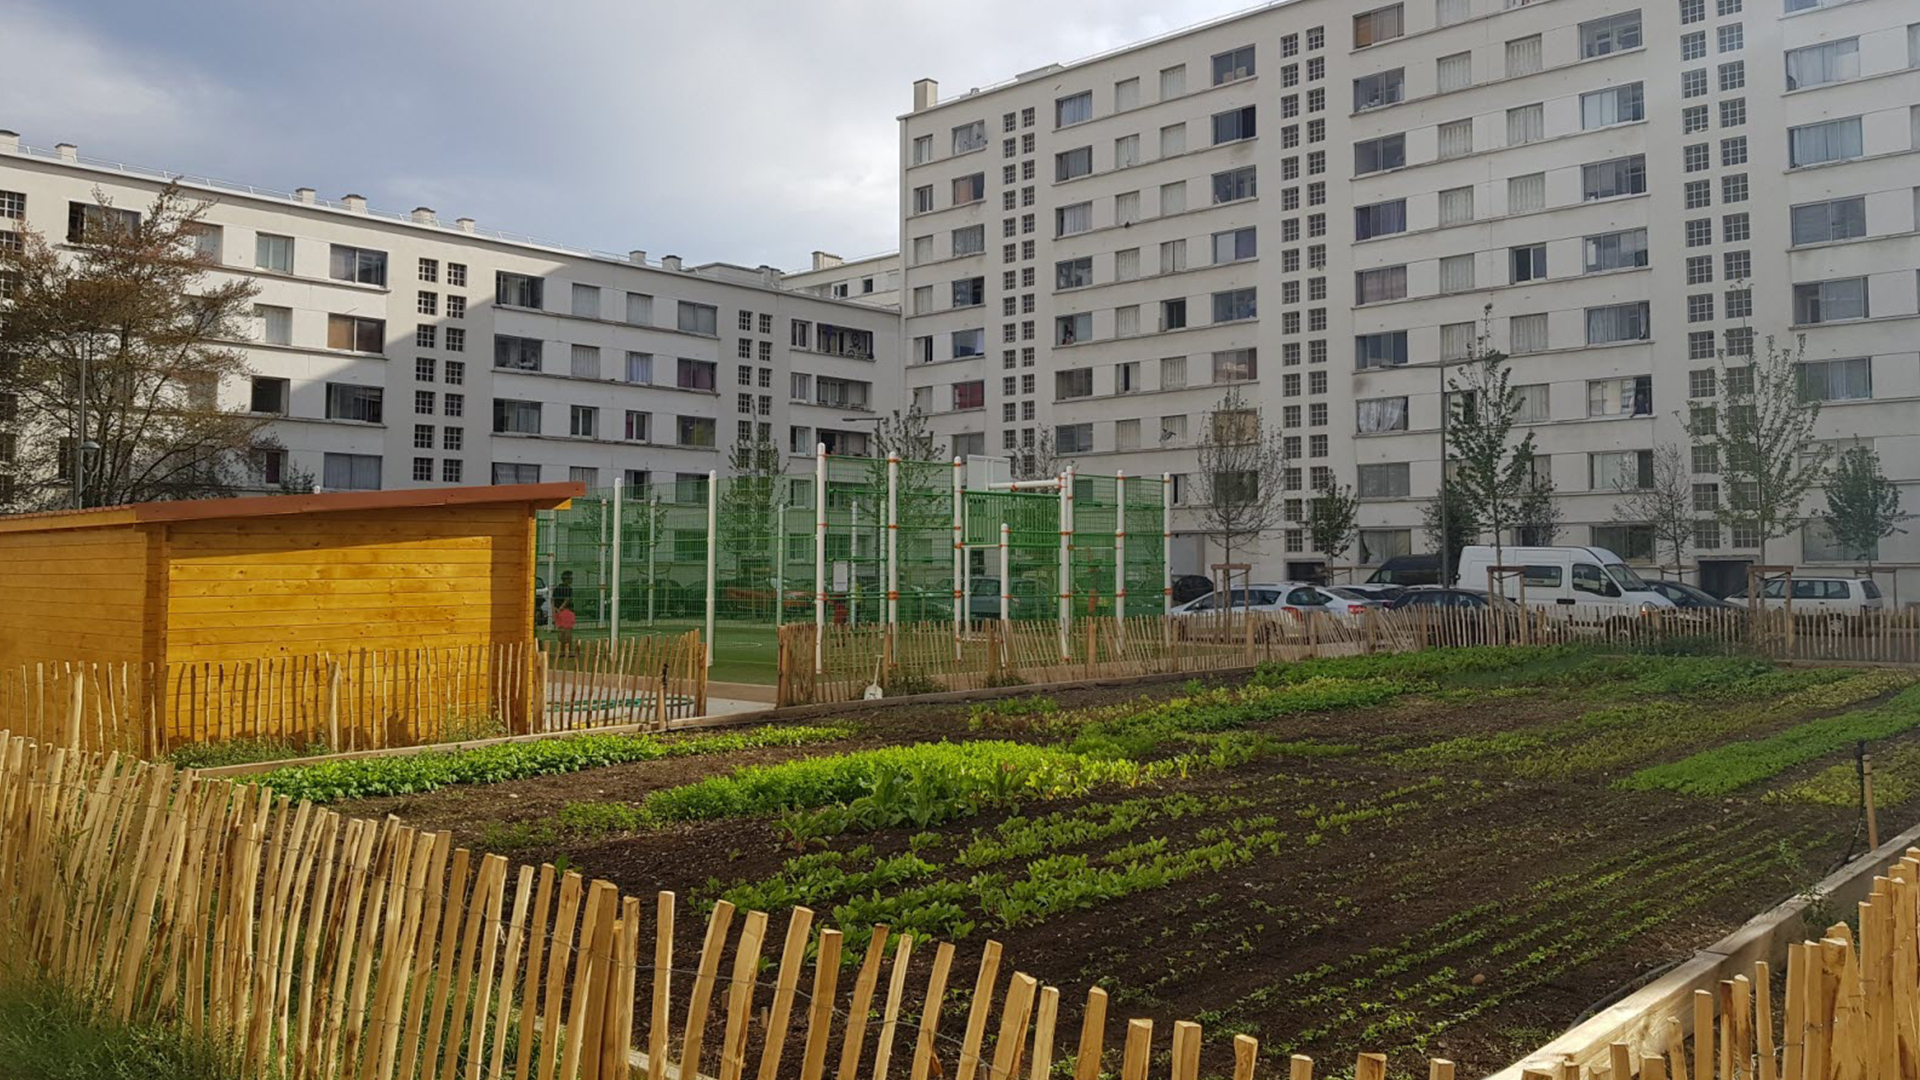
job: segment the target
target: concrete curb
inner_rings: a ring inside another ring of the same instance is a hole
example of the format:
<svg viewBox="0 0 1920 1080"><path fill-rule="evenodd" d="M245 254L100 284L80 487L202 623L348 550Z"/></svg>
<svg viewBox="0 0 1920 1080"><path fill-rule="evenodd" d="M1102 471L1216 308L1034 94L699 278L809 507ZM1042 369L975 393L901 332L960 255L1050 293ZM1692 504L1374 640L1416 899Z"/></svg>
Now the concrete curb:
<svg viewBox="0 0 1920 1080"><path fill-rule="evenodd" d="M1664 1052L1667 1044L1666 1021L1675 1017L1689 1034L1692 1029L1692 1001L1695 990L1717 991L1719 982L1743 974L1751 978L1754 962L1765 959L1783 971L1786 947L1809 937L1803 916L1809 900L1798 896L1760 914L1665 975L1567 1031L1512 1065L1489 1076L1485 1080L1520 1080L1525 1069L1557 1070L1567 1058L1583 1068L1606 1065L1612 1042L1629 1043L1634 1057ZM1920 840L1920 825L1916 825L1842 867L1815 886L1823 897L1847 910L1871 894L1873 879Z"/></svg>
<svg viewBox="0 0 1920 1080"><path fill-rule="evenodd" d="M664 732L649 723L614 725L571 731L549 732L466 741L361 751L199 769L198 775L209 778L238 778L288 767L299 767L370 758L401 757L424 753L463 751L504 744L567 738L583 735L664 734L835 716L898 704L938 704L980 701L1081 688L1151 685L1194 678L1237 679L1252 674L1253 666L1200 672L1181 672L954 691L890 698L777 708L721 714L670 721Z"/></svg>

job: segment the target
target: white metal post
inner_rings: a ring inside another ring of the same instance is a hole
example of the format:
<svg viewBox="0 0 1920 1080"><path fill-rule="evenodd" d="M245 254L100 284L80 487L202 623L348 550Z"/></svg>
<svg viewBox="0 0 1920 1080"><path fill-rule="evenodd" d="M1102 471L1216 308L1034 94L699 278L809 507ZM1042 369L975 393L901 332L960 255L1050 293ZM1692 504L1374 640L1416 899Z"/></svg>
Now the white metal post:
<svg viewBox="0 0 1920 1080"><path fill-rule="evenodd" d="M614 479L612 503L612 593L610 602L609 643L617 643L619 634L622 539L623 478L617 475Z"/></svg>
<svg viewBox="0 0 1920 1080"><path fill-rule="evenodd" d="M1162 481L1162 522L1163 526L1162 547L1163 571L1163 637L1168 643L1171 639L1171 627L1170 616L1173 606L1173 597L1171 561L1171 475L1163 472Z"/></svg>
<svg viewBox="0 0 1920 1080"><path fill-rule="evenodd" d="M964 578L964 563L962 510L963 462L959 456L954 456L952 464L952 525L953 567L952 594L954 650L955 659L959 660L962 655L961 634L963 626Z"/></svg>
<svg viewBox="0 0 1920 1080"><path fill-rule="evenodd" d="M604 622L607 615L607 604L606 589L609 530L607 517L608 503L606 497L601 497L598 502L598 513L597 517L599 528L598 559L597 603L596 616Z"/></svg>
<svg viewBox="0 0 1920 1080"><path fill-rule="evenodd" d="M1117 471L1115 480L1116 490L1116 527L1114 545L1115 571L1114 618L1116 630L1123 633L1125 628L1126 579L1125 573L1126 535L1126 476L1124 471Z"/></svg>
<svg viewBox="0 0 1920 1080"><path fill-rule="evenodd" d="M850 530L850 547L849 610L849 626L858 626L860 582L859 566L860 550L860 536L859 503L854 499L851 503Z"/></svg>
<svg viewBox="0 0 1920 1080"><path fill-rule="evenodd" d="M782 619L785 592L784 583L784 566L785 546L784 529L785 509L784 502L776 511L775 557L776 572L773 584L773 625L777 635ZM780 482L785 483L784 477Z"/></svg>
<svg viewBox="0 0 1920 1080"><path fill-rule="evenodd" d="M887 569L887 609L886 620L890 627L898 623L898 480L900 459L897 454L890 454L888 460L888 485L886 527L887 543L886 551Z"/></svg>
<svg viewBox="0 0 1920 1080"><path fill-rule="evenodd" d="M1000 584L999 607L1001 660L1005 659L1010 653L1010 608L1011 604L1010 561L1010 524L1003 520L1000 526L999 547L999 578Z"/></svg>
<svg viewBox="0 0 1920 1080"><path fill-rule="evenodd" d="M657 544L657 524L659 516L659 499L657 494L652 494L648 502L647 544L648 550L647 604L647 620L650 627L655 623L655 601L657 591L655 575Z"/></svg>
<svg viewBox="0 0 1920 1080"><path fill-rule="evenodd" d="M1059 495L1057 512L1059 537L1058 568L1058 635L1062 660L1070 660L1069 624L1070 620L1071 520L1071 470L1060 475Z"/></svg>
<svg viewBox="0 0 1920 1080"><path fill-rule="evenodd" d="M705 666L711 669L715 652L716 578L717 527L718 521L717 472L710 469L708 477L706 588L705 594L706 614L706 647Z"/></svg>
<svg viewBox="0 0 1920 1080"><path fill-rule="evenodd" d="M558 510L548 511L549 537L547 567L547 583L549 599L548 617L550 622L557 623L557 612L553 610L551 600L552 592L558 585L556 570L558 539Z"/></svg>
<svg viewBox="0 0 1920 1080"><path fill-rule="evenodd" d="M827 516L826 505L827 483L827 454L825 444L817 443L815 486L815 571L814 578L816 634L814 648L814 670L817 675L823 671L824 628L826 624L826 605L827 601L825 567L827 543Z"/></svg>

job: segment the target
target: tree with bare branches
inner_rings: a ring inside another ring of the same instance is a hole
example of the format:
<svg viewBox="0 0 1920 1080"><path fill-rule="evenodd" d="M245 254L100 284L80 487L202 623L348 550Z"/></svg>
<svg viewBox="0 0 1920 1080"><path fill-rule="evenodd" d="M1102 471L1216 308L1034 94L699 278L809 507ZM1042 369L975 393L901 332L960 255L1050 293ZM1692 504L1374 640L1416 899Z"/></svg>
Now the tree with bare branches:
<svg viewBox="0 0 1920 1080"><path fill-rule="evenodd" d="M1483 328L1469 359L1461 365L1459 376L1448 376L1449 452L1456 470L1452 482L1472 505L1477 520L1490 532L1499 562L1506 530L1520 524L1520 508L1533 481L1533 433L1510 445L1511 433L1521 405L1518 392L1511 384L1505 354L1491 347L1488 332Z"/></svg>
<svg viewBox="0 0 1920 1080"><path fill-rule="evenodd" d="M1790 350L1768 335L1758 355L1720 356L1711 392L1691 407L1683 422L1692 444L1713 468L1699 471L1718 471L1724 489L1714 516L1733 532L1755 538L1764 564L1768 542L1787 536L1802 523L1802 501L1823 478L1829 450L1813 438L1820 410L1819 401L1803 392L1801 369L1805 343L1801 336Z"/></svg>
<svg viewBox="0 0 1920 1080"><path fill-rule="evenodd" d="M1680 575L1687 549L1693 540L1697 512L1694 507L1693 478L1690 464L1677 445L1667 444L1655 448L1651 455L1651 467L1647 475L1632 478L1616 477L1613 486L1618 498L1612 509L1617 523L1647 525L1652 532L1655 561L1664 568L1671 566L1676 577ZM1619 552L1623 557L1630 556L1630 552ZM1670 560L1660 558L1664 553Z"/></svg>
<svg viewBox="0 0 1920 1080"><path fill-rule="evenodd" d="M1279 496L1290 459L1279 427L1262 423L1259 412L1237 388L1229 390L1204 419L1204 429L1197 447L1198 471L1195 484L1201 531L1221 544L1224 562L1235 562L1235 552L1257 547L1260 535L1281 525L1285 503Z"/></svg>
<svg viewBox="0 0 1920 1080"><path fill-rule="evenodd" d="M143 213L119 209L102 193L76 217L76 231L58 248L30 227L20 230L18 245L0 249L0 270L10 287L11 305L0 322L0 392L10 396L21 423L16 457L0 482L0 508L15 510L221 496L265 486L255 468L258 455L280 451L266 432L269 417L221 405L220 392L251 374L236 343L250 337L254 283L210 276L218 261L198 245L208 204L191 200L170 184Z"/></svg>

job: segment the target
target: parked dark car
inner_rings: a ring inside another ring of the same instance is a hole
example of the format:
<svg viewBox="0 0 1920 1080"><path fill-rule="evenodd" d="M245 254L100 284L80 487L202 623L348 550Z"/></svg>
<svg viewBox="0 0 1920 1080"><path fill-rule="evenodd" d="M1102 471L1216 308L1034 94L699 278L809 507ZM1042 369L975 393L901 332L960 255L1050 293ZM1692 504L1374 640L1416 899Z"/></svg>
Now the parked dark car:
<svg viewBox="0 0 1920 1080"><path fill-rule="evenodd" d="M1368 584L1386 584L1403 586L1440 584L1440 560L1437 554L1396 555L1386 560L1368 579Z"/></svg>
<svg viewBox="0 0 1920 1080"><path fill-rule="evenodd" d="M1669 599L1679 608L1718 610L1731 610L1737 606L1713 596L1698 587L1681 582L1653 579L1645 579L1650 590Z"/></svg>
<svg viewBox="0 0 1920 1080"><path fill-rule="evenodd" d="M1492 598L1484 589L1425 587L1408 589L1388 606L1393 610L1422 607L1435 609L1446 608L1482 610L1497 602L1502 608L1514 608L1512 601L1501 598Z"/></svg>
<svg viewBox="0 0 1920 1080"><path fill-rule="evenodd" d="M1482 643L1488 640L1487 629L1496 620L1502 623L1500 634L1507 641L1518 637L1520 626L1520 607L1509 598L1490 594L1484 590L1464 588L1428 586L1410 588L1388 606L1391 611L1450 613L1474 616L1454 624L1466 643ZM1489 608L1493 608L1499 615L1483 617Z"/></svg>
<svg viewBox="0 0 1920 1080"><path fill-rule="evenodd" d="M1172 600L1175 605L1184 604L1214 591L1214 583L1204 576L1191 574L1177 576L1172 583Z"/></svg>

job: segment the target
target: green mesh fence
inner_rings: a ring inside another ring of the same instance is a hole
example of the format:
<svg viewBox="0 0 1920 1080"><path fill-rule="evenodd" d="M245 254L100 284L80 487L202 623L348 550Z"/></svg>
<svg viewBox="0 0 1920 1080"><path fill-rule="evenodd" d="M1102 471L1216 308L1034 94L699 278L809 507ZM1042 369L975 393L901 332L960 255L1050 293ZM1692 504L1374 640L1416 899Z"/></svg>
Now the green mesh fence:
<svg viewBox="0 0 1920 1080"><path fill-rule="evenodd" d="M778 476L719 477L709 526L708 480L702 477L621 490L597 489L573 500L570 509L541 513L536 536L542 635L555 634L554 608L570 594L579 637L607 637L617 623L620 636L704 629L710 547L714 595L714 679L770 683L775 679L777 626L815 619L816 476L812 471ZM1010 618L1025 620L1057 618L1060 598L1061 500L1058 491L967 490L960 492L962 563L959 610L969 622L999 618L1001 524L1008 524ZM858 625L885 622L888 579L888 466L884 460L834 456L826 459L825 579L828 621ZM949 462L900 462L895 498L899 621L953 621L955 613L955 467ZM1079 475L1073 484L1074 531L1068 589L1072 617L1111 616L1120 589L1116 571L1123 485L1114 477ZM1126 614L1156 615L1163 604L1162 482L1154 476L1124 481Z"/></svg>

